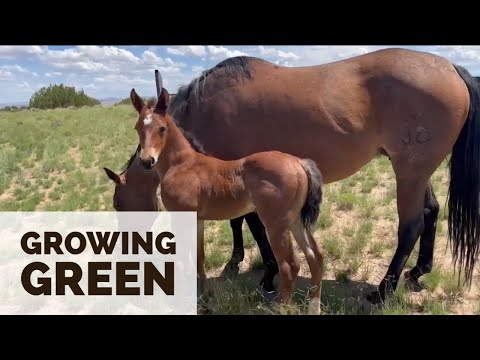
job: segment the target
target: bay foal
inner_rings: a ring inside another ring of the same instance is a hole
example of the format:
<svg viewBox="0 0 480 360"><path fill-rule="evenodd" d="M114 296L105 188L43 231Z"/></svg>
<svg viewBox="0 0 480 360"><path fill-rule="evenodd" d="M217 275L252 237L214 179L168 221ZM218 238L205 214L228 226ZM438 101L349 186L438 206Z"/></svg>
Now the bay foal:
<svg viewBox="0 0 480 360"><path fill-rule="evenodd" d="M156 171L146 170L137 158L139 147L131 157L125 166L125 170L118 174L108 168L104 168L107 175L115 184L113 199L113 206L116 211L124 212L127 211L158 211L165 210L162 204L159 188L160 180ZM278 267L267 238L264 227L256 213L251 213L244 216L230 220L230 223L233 235L233 249L230 261L226 264L225 269L228 273L235 274L239 272L239 265L244 259L245 254L243 241L242 224L245 219L254 239L257 243L262 259L264 266L264 275L261 281L261 291L267 300L272 300L275 295L274 277L278 272Z"/></svg>
<svg viewBox="0 0 480 360"><path fill-rule="evenodd" d="M130 95L132 103L139 115L135 128L138 132L140 143L140 160L146 169L155 169L160 179L161 197L164 207L169 211L197 211L198 246L197 263L201 287L205 289L207 275L204 266L204 221L232 219L256 211L265 227L269 242L278 263L280 274L279 296L282 302L289 303L293 292L293 288L300 266L291 241L292 235L304 253L310 269L312 281L312 298L309 305L308 314L320 314L320 299L323 270L323 255L311 232L312 225L316 222L320 209L322 197L322 176L315 163L308 159L300 159L289 154L273 151L256 153L237 160L225 161L196 152L167 112L169 98L168 91L163 88L155 107L146 105L133 88Z"/></svg>

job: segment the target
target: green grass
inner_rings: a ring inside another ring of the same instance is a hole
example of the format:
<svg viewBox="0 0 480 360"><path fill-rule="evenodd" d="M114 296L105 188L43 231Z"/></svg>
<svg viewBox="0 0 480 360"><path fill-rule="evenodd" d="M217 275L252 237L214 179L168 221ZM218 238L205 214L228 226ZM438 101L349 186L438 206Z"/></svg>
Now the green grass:
<svg viewBox="0 0 480 360"><path fill-rule="evenodd" d="M356 195L353 193L347 193L341 192L336 198L337 211L351 211L354 207L358 200Z"/></svg>
<svg viewBox="0 0 480 360"><path fill-rule="evenodd" d="M446 303L442 301L439 301L435 299L427 299L422 302L423 312L430 315L444 315L448 314L448 307Z"/></svg>
<svg viewBox="0 0 480 360"><path fill-rule="evenodd" d="M367 245L369 240L369 237L372 231L373 226L371 222L362 223L356 232L355 235L349 244L347 251L347 255L359 256Z"/></svg>
<svg viewBox="0 0 480 360"><path fill-rule="evenodd" d="M406 315L411 313L416 310L415 305L409 300L407 295L408 291L403 283L400 283L397 288L396 293L388 297L384 306L384 307L378 310L378 314L389 315Z"/></svg>
<svg viewBox="0 0 480 360"><path fill-rule="evenodd" d="M371 244L370 251L375 257L381 257L385 251L386 245L384 242L378 240L376 241L375 241Z"/></svg>
<svg viewBox="0 0 480 360"><path fill-rule="evenodd" d="M250 269L254 271L257 270L263 270L263 262L261 257L258 253L253 259L250 265Z"/></svg>
<svg viewBox="0 0 480 360"><path fill-rule="evenodd" d="M331 235L329 235L324 238L323 243L323 247L326 252L327 257L332 260L338 260L342 257L343 251L341 242L339 242L339 239Z"/></svg>
<svg viewBox="0 0 480 360"><path fill-rule="evenodd" d="M318 228L322 229L326 229L332 226L334 220L333 218L331 205L327 204L323 204L322 209L321 207L320 215L315 226L318 230Z"/></svg>
<svg viewBox="0 0 480 360"><path fill-rule="evenodd" d="M86 209L99 210L99 204L110 204L113 193L113 186L98 192L95 187L97 178L105 175L101 173L103 166L119 170L131 154L137 143L137 135L133 128L135 113L131 106L118 106L113 110L101 107L39 111L0 112L0 133L5 141L0 144L0 195L8 190L16 176L21 180L21 189L11 190L16 202L0 200L0 209L18 210L20 211L35 210L43 200L50 210L60 211ZM48 197L45 193L55 182L59 185L67 184L59 188L60 193L66 196L60 201L60 195L51 193ZM22 125L12 126L20 117ZM27 178L27 173L33 174L33 178Z"/></svg>
<svg viewBox="0 0 480 360"><path fill-rule="evenodd" d="M217 268L225 264L226 260L226 258L225 253L218 248L213 247L206 256L205 261L205 267L207 271L212 269Z"/></svg>
<svg viewBox="0 0 480 360"><path fill-rule="evenodd" d="M436 290L441 283L442 279L442 275L441 270L437 267L433 267L431 272L423 276L421 280L426 287L428 291L432 291Z"/></svg>

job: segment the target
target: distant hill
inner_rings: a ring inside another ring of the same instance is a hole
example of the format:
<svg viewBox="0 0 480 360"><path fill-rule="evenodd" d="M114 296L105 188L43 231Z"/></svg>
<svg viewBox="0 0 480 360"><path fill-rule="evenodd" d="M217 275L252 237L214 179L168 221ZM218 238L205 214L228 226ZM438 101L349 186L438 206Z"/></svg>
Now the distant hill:
<svg viewBox="0 0 480 360"><path fill-rule="evenodd" d="M99 100L103 106L113 106L113 105L121 100L120 98L108 98L104 99L101 99Z"/></svg>

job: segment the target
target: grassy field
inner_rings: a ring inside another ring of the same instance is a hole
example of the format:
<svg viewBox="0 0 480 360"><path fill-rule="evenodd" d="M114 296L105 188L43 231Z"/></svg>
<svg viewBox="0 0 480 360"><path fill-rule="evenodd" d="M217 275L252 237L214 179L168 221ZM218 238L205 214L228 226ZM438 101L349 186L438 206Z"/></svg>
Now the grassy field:
<svg viewBox="0 0 480 360"><path fill-rule="evenodd" d="M322 294L322 313L328 314L480 314L479 279L477 272L471 291L459 287L452 271L451 260L445 237L447 228L445 206L448 184L446 161L441 165L432 178L441 209L438 221L434 271L422 279L425 289L420 292L409 291L401 282L397 293L384 308L372 308L362 299L381 279L385 273L396 246L397 223L394 176L388 158L378 157L352 177L324 187L325 197L315 236L326 252L326 269ZM137 135L133 129L136 114L131 106L99 107L40 111L0 112L0 211L31 211L35 210L54 211L113 211L112 203L113 185L102 169L104 165L118 172L137 146ZM246 254L239 276L223 277L222 267L231 258L232 238L229 222L207 222L206 230L207 248L207 268L216 290L214 297L209 300L208 307L214 314L269 314L273 312L262 301L257 289L262 272L262 265L258 250L249 231L244 227ZM309 273L303 255L298 254L303 266L297 284L297 292L292 306L281 309L281 313L304 314L305 292L309 284ZM418 243L407 263L407 269L415 264L418 251Z"/></svg>

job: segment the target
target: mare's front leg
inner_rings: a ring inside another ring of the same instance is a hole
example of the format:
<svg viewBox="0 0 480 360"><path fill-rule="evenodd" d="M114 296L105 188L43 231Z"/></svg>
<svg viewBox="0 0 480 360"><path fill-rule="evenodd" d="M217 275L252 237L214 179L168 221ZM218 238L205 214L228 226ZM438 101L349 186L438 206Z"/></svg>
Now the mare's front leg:
<svg viewBox="0 0 480 360"><path fill-rule="evenodd" d="M279 271L278 265L274 254L269 243L265 228L257 213L250 213L245 216L246 221L253 236L258 245L264 266L264 275L261 281L261 290L264 297L271 302L276 295L276 290L274 284L274 279Z"/></svg>

